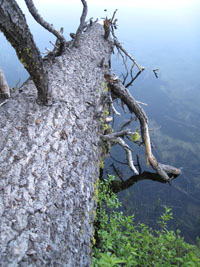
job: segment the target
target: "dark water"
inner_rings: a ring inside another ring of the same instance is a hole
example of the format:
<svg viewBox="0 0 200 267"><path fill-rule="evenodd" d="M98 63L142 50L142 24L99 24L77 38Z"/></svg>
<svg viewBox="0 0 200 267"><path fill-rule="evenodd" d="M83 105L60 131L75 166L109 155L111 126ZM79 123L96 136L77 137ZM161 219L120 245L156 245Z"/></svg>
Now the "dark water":
<svg viewBox="0 0 200 267"><path fill-rule="evenodd" d="M200 21L197 15L198 5L194 5L187 9L172 10L168 11L162 10L149 12L149 10L129 11L123 23L120 33L120 39L124 41L124 45L142 66L146 66L147 68L129 89L137 99L148 104L148 106L143 107L149 118L151 131L150 133L154 148L153 152L159 161L168 164L178 167L182 167L182 174L169 185L165 185L149 181L144 181L140 182L125 192L120 192L120 198L123 202L123 209L129 213L134 212L137 221L141 221L155 227L156 223L156 218L164 211L164 205L171 207L174 215L174 220L171 226L174 229L179 228L187 241L194 242L197 236L200 236L200 144L199 140L200 120L200 77L199 73L200 69L200 54L199 50L200 40ZM127 179L131 174L127 168L118 165L118 167L124 175ZM110 153L115 158L123 153L120 148L117 148ZM159 67L158 78L157 80L151 70ZM120 76L121 69L116 61L114 67ZM144 169L146 169L144 157L140 154L140 160ZM133 150L137 153L139 153L136 147L132 146ZM125 163L125 152L121 159ZM116 119L116 127L121 123ZM132 126L134 130L137 126L133 122ZM107 166L113 163L110 159ZM126 119L130 116L126 115Z"/></svg>
<svg viewBox="0 0 200 267"><path fill-rule="evenodd" d="M141 221L155 227L156 217L162 213L164 204L172 208L174 216L173 228L180 228L187 241L194 242L195 238L200 235L200 124L200 72L200 21L199 16L200 6L196 1L192 1L187 7L173 5L169 8L134 8L125 4L133 1L124 1L124 6L120 6L117 15L119 22L117 35L122 44L134 57L139 64L147 68L129 88L136 99L149 104L144 108L149 118L151 131L150 135L155 148L153 152L160 162L182 168L182 174L169 185L165 185L149 181L138 182L130 189L119 194L120 198L123 202L123 210L128 213L135 213L136 221ZM71 32L75 31L78 25L81 6L78 0L75 5L59 0L56 4L50 3L46 9L45 2L37 6L42 14L58 28L64 26L66 36ZM14 51L1 33L0 38L0 65L5 72L10 86L15 86L19 80L22 84L28 75L21 64L17 59ZM38 46L43 53L46 47L52 48L48 40L55 41L54 37L43 29L28 16L28 21ZM89 2L91 8L89 17L93 16L105 17L106 13L102 10L108 6L101 1ZM113 57L112 69L120 76L124 69L117 53ZM111 151L111 155L121 161L125 162L125 154L121 148L117 147ZM133 145L133 151L139 154L141 165L145 169L144 149ZM115 166L120 169L125 179L132 175L129 169L124 165L119 164ZM130 118L128 113L119 118L115 118L115 128L119 128L123 120ZM114 171L110 166L113 162L110 158L105 164L110 173ZM159 67L158 78L157 80L151 70ZM115 7L108 7L107 13L110 18ZM132 122L131 126L134 130L138 126ZM23 1L19 0L18 2L24 7Z"/></svg>

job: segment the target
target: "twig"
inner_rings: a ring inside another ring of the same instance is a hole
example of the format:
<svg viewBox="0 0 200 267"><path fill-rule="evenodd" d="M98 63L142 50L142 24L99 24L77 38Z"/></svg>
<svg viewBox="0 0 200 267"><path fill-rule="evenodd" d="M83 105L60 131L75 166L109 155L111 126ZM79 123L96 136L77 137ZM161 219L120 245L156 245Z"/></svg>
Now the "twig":
<svg viewBox="0 0 200 267"><path fill-rule="evenodd" d="M124 181L122 177L122 173L115 167L113 163L110 165L112 167L114 171L117 176L118 178L119 176L119 179L123 182Z"/></svg>
<svg viewBox="0 0 200 267"><path fill-rule="evenodd" d="M123 131L121 130L124 129L126 127L134 120L132 116L129 120L124 122L120 128L119 131Z"/></svg>
<svg viewBox="0 0 200 267"><path fill-rule="evenodd" d="M118 144L122 146L126 152L126 153L128 164L131 170L137 175L139 174L137 170L134 165L134 163L132 157L131 148L127 145L123 139L118 136L123 136L126 134L124 133L134 134L129 130L125 130L120 132L107 135L102 135L101 137L104 141L108 141L114 144Z"/></svg>
<svg viewBox="0 0 200 267"><path fill-rule="evenodd" d="M114 21L114 16L115 18L116 12L119 10L117 9L116 9L113 14L111 21L112 24Z"/></svg>
<svg viewBox="0 0 200 267"><path fill-rule="evenodd" d="M141 174L142 171L141 166L139 160L139 156L137 155L136 154L137 164L139 170L139 174Z"/></svg>
<svg viewBox="0 0 200 267"><path fill-rule="evenodd" d="M117 47L123 51L125 55L126 54L128 58L129 56L129 58L137 67L141 72L146 68L143 67L138 65L134 58L125 50L119 42L118 42L115 38L114 43L116 46Z"/></svg>
<svg viewBox="0 0 200 267"><path fill-rule="evenodd" d="M122 115L115 109L111 95L109 95L109 100L110 102L109 103L110 107L114 114L118 115L118 116Z"/></svg>
<svg viewBox="0 0 200 267"><path fill-rule="evenodd" d="M102 135L102 138L106 141L113 141L111 140L119 137L123 137L128 135L132 135L135 133L128 129L125 130L121 130L123 131L116 132L106 135Z"/></svg>
<svg viewBox="0 0 200 267"><path fill-rule="evenodd" d="M126 85L125 86L127 89L131 84L132 86L132 84L138 77L138 76L143 72L139 70L135 76L136 77L132 77L131 81ZM134 66L134 65L133 64L133 66Z"/></svg>
<svg viewBox="0 0 200 267"><path fill-rule="evenodd" d="M138 104L146 106L149 104L143 103L145 102L136 101Z"/></svg>

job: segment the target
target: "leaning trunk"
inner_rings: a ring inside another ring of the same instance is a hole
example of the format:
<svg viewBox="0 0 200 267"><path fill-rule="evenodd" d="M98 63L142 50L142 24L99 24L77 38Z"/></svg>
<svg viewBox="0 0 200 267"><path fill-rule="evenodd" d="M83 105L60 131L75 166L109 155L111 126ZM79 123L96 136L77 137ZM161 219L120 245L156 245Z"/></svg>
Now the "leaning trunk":
<svg viewBox="0 0 200 267"><path fill-rule="evenodd" d="M102 25L96 24L88 29L86 33L81 37L79 49L72 48L71 52L66 51L62 56L56 58L53 63L47 63L46 68L50 85L52 89L53 102L52 106L39 106L36 101L37 92L33 80L28 80L18 92L4 104L0 108L1 115L0 128L1 141L0 146L1 155L0 162L0 253L0 266L90 266L91 240L93 233L93 223L95 211L95 186L99 174L98 165L100 158L100 131L99 114L96 108L100 109L104 78L112 48L109 42L103 39L104 34Z"/></svg>

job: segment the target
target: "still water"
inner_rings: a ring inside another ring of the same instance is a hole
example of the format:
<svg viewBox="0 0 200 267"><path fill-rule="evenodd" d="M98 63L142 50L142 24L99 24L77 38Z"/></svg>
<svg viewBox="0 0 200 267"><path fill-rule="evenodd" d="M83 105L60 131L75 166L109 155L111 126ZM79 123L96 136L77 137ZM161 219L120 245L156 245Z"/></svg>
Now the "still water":
<svg viewBox="0 0 200 267"><path fill-rule="evenodd" d="M116 1L105 4L107 1L88 1L89 7L89 17L111 17L114 10L118 8L117 16L119 26L116 34L123 45L134 57L139 64L146 67L145 71L141 74L129 89L137 100L147 103L148 105L143 107L149 118L151 131L150 132L151 138L154 148L153 152L160 162L182 168L182 174L170 184L161 184L149 181L142 181L136 184L131 188L119 194L120 199L123 203L124 212L130 213L134 212L136 221L141 221L155 227L156 218L162 213L164 204L172 208L174 216L173 229L180 228L187 241L194 242L196 237L200 235L200 136L200 74L200 21L199 17L200 5L195 1L168 1L170 6L161 6L158 1L140 1L147 5L133 4L137 1L125 1ZM64 25L66 39L70 31L74 32L78 26L81 9L81 4L77 0L72 3L66 3L66 1L58 0L56 4L50 1L43 1L34 0L38 8L48 21L53 22L57 29ZM0 38L0 65L4 71L10 86L14 87L18 82L21 83L29 76L17 58L15 53L1 33ZM27 14L27 18L40 51L45 52L45 47L51 48L50 40L55 41L54 37L44 30ZM113 57L112 69L121 77L124 70L117 51ZM111 156L125 163L125 154L120 147L111 150ZM141 165L145 171L144 148L138 149L136 145L132 145L133 151L139 154ZM115 165L123 174L124 179L132 175L127 167L123 163ZM122 113L121 118L115 118L115 129L119 128L123 121L130 118L131 115ZM113 172L111 165L114 161L110 159L106 161L106 167L109 173ZM23 1L17 0L25 13L27 12ZM152 70L159 68L157 80ZM134 129L138 126L133 123L129 126Z"/></svg>

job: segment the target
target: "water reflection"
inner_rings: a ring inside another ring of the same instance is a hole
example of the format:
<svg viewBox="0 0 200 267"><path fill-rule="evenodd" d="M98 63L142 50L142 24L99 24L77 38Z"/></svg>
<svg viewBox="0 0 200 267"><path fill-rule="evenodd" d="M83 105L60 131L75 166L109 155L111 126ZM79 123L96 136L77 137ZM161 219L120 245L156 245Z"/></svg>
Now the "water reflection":
<svg viewBox="0 0 200 267"><path fill-rule="evenodd" d="M156 218L164 211L163 206L166 205L172 208L174 215L173 228L180 228L187 241L194 242L196 237L200 235L200 170L199 166L200 158L200 154L199 131L200 127L198 118L200 110L198 101L192 101L200 98L199 87L192 87L190 94L190 98L184 98L179 95L179 89L176 95L174 87L171 95L171 84L165 80L159 79L155 79L151 72L147 70L143 77L140 77L131 88L135 98L149 104L144 108L150 119L151 139L154 146L154 153L160 163L161 162L182 168L182 173L178 179L173 181L170 185L162 185L148 181L139 182L126 192L120 193L120 198L124 204L123 208L129 213L136 212L136 220L144 222L156 228ZM130 177L130 171L123 166L117 166L126 178ZM111 153L115 158L123 153L119 148L115 148ZM143 168L145 169L145 160L141 153L137 148L133 147L133 151L140 154ZM118 128L121 122L118 118L115 122L115 127ZM107 166L113 163L108 159ZM134 124L132 126L134 130L138 126ZM198 77L196 77L196 84L198 84ZM181 82L186 78L183 75ZM125 162L125 154L123 160ZM126 117L128 120L128 113Z"/></svg>

